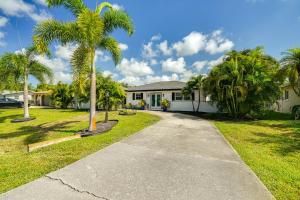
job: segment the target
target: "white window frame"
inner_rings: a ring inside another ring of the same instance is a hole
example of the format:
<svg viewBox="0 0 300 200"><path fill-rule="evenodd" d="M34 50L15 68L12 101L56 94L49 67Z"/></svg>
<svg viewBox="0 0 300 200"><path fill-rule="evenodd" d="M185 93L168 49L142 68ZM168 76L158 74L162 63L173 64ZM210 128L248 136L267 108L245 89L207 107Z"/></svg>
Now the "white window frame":
<svg viewBox="0 0 300 200"><path fill-rule="evenodd" d="M175 101L182 101L183 98L182 93L178 92L175 92Z"/></svg>
<svg viewBox="0 0 300 200"><path fill-rule="evenodd" d="M135 93L135 100L142 100L142 93Z"/></svg>

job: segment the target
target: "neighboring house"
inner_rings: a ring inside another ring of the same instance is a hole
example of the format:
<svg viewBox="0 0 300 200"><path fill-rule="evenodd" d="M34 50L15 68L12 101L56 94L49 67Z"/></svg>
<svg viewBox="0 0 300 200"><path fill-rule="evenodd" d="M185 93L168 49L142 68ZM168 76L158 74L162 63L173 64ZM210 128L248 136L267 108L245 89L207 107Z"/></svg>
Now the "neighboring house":
<svg viewBox="0 0 300 200"><path fill-rule="evenodd" d="M39 92L28 91L28 98L30 105L39 106L50 106L50 99L47 91ZM1 93L0 94L0 98L9 98L14 99L19 101L23 101L23 91L11 91L5 90Z"/></svg>
<svg viewBox="0 0 300 200"><path fill-rule="evenodd" d="M146 105L146 109L153 110L161 110L161 101L164 99L168 99L170 102L170 106L169 111L193 111L192 97L194 101L194 105L195 109L197 108L199 96L199 91L195 90L193 95L189 96L183 96L181 91L186 84L185 82L175 81L167 81L163 82L159 82L138 86L129 87L125 90L126 92L126 104L130 104L134 106L139 106L140 101L145 99ZM200 102L200 106L199 111L202 112L217 112L217 107L211 104L208 97L204 96L204 92L201 92Z"/></svg>
<svg viewBox="0 0 300 200"><path fill-rule="evenodd" d="M300 98L294 91L292 87L293 86L288 85L282 87L282 98L278 100L276 105L275 106L275 110L279 112L286 113L291 113L294 106L299 105L300 105Z"/></svg>

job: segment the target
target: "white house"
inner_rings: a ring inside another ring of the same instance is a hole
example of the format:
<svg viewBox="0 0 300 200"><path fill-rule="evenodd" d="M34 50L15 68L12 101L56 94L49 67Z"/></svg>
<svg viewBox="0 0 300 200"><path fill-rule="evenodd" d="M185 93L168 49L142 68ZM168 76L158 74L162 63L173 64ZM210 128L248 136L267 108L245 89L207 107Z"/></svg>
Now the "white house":
<svg viewBox="0 0 300 200"><path fill-rule="evenodd" d="M29 102L31 105L40 106L49 106L50 104L50 99L48 95L49 94L48 91L37 92L29 91L28 92L28 98ZM9 98L14 99L19 101L23 101L23 91L13 91L5 90L1 93L0 94L0 98Z"/></svg>
<svg viewBox="0 0 300 200"><path fill-rule="evenodd" d="M282 95L281 99L278 100L276 105L275 106L275 110L279 112L287 113L291 113L294 106L299 105L300 105L300 98L294 91L292 87L293 86L287 85L282 88Z"/></svg>
<svg viewBox="0 0 300 200"><path fill-rule="evenodd" d="M136 106L138 106L141 100L145 100L146 104L146 109L153 110L162 110L161 104L162 99L168 99L170 102L170 108L167 110L174 111L193 111L192 98L194 101L194 105L196 109L198 105L199 93L196 89L192 96L183 96L181 92L186 83L178 81L166 81L164 82L159 82L138 86L128 87L126 90L126 104L130 104ZM217 107L209 103L209 98L205 97L201 91L199 112L217 112Z"/></svg>

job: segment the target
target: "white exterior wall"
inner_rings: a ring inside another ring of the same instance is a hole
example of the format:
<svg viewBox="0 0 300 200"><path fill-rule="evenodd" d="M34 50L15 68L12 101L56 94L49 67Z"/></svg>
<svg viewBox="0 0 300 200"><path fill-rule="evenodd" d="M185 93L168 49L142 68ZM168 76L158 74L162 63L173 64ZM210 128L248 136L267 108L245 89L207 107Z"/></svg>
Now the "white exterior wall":
<svg viewBox="0 0 300 200"><path fill-rule="evenodd" d="M16 93L14 94L9 94L1 95L0 97L4 97L4 95L7 99L8 98L14 99L19 101L23 101L23 94L21 93ZM29 93L28 95L28 99L30 102L33 98L32 99L32 94Z"/></svg>
<svg viewBox="0 0 300 200"><path fill-rule="evenodd" d="M157 91L137 92L127 92L126 99L126 104L131 104L134 106L139 106L139 104L141 100L133 100L132 98L132 94L135 93L143 93L143 98L146 102L146 109L149 109L151 101L151 94L156 93L161 93L162 95L162 99L168 99L170 102L170 106L169 111L193 111L192 101L190 100L176 100L172 101L172 93L175 92L182 92L178 90L173 90L175 91ZM217 112L217 110L216 106L209 104L211 103L204 101L206 100L204 96L202 94L201 96L201 100L199 110L201 112ZM194 91L195 95L194 106L196 110L197 108L199 96L198 91Z"/></svg>
<svg viewBox="0 0 300 200"><path fill-rule="evenodd" d="M292 112L292 110L293 106L298 105L300 105L300 97L296 95L296 94L292 88L291 87L287 87L285 88L284 88L282 93L282 97L284 97L285 91L286 90L290 91L289 92L289 97L290 98L286 99L283 98L277 101L277 105L274 106L276 107L275 109L276 111L284 113L288 113Z"/></svg>

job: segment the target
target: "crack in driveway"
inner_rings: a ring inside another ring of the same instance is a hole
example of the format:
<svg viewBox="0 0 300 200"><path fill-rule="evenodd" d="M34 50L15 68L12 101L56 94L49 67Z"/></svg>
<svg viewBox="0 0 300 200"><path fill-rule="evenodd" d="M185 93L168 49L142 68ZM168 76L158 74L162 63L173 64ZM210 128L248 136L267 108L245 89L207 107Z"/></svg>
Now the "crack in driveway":
<svg viewBox="0 0 300 200"><path fill-rule="evenodd" d="M66 186L74 191L78 192L79 193L85 193L99 199L109 200L108 198L102 197L95 194L91 192L83 190L80 190L71 185L66 183L61 179L52 177L48 175L45 175L45 177L51 180L57 181L61 183L62 185Z"/></svg>

